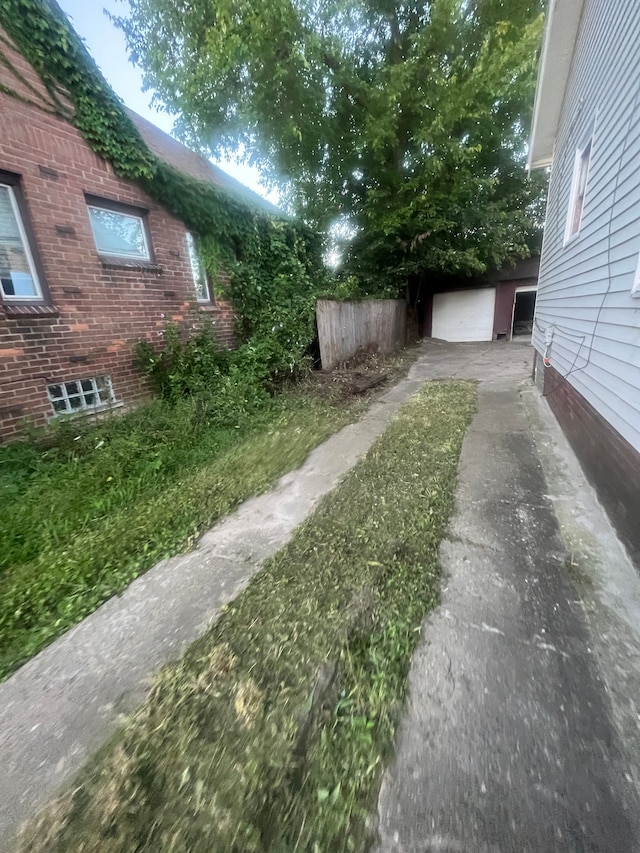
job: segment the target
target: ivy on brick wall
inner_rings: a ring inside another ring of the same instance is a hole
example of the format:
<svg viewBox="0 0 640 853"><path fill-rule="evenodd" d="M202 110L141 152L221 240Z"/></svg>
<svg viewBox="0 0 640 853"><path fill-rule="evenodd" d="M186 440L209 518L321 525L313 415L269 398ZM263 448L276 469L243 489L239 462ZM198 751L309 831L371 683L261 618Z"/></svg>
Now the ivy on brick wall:
<svg viewBox="0 0 640 853"><path fill-rule="evenodd" d="M39 75L53 100L58 103L66 94L76 110L72 120L95 152L111 162L119 175L131 179L152 177L155 170L154 160L123 108L121 103L102 77L95 63L56 5L45 0L0 0L0 22L22 53Z"/></svg>
<svg viewBox="0 0 640 853"><path fill-rule="evenodd" d="M151 197L202 237L206 263L212 275L223 266L230 274L229 296L239 317L239 335L253 346L257 358L262 351L276 373L287 368L294 370L313 337L315 295L327 292L327 276L321 258L321 241L302 224L258 210L211 184L188 177L156 157L146 145L125 110L54 0L0 0L0 23L25 58L37 72L62 117L72 121L94 152L111 163L117 176L138 182ZM71 115L65 105L69 102L74 106Z"/></svg>

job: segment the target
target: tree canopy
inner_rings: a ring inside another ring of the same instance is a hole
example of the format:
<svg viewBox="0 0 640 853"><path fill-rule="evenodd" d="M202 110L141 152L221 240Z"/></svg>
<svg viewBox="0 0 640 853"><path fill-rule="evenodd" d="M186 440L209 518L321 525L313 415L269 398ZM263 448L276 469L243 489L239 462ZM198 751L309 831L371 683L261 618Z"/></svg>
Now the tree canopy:
<svg viewBox="0 0 640 853"><path fill-rule="evenodd" d="M392 285L429 270L470 275L527 253L539 227L544 180L526 175L524 164L541 30L541 0L221 0L130 0L130 16L115 19L125 33L133 60L143 67L146 84L165 108L178 115L176 129L184 140L214 154L242 149L272 183L278 184L293 211L318 229L341 221L351 235L346 264L353 273Z"/></svg>

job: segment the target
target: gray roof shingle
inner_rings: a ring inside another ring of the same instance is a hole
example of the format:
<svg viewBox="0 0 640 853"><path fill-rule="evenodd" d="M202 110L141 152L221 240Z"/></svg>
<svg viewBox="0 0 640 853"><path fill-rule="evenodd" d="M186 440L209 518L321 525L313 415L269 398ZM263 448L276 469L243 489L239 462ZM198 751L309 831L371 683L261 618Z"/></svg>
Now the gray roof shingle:
<svg viewBox="0 0 640 853"><path fill-rule="evenodd" d="M136 127L149 149L159 158L187 176L212 184L228 192L247 204L275 215L285 215L277 207L229 175L199 154L193 151L157 127L152 123L126 107L126 112Z"/></svg>

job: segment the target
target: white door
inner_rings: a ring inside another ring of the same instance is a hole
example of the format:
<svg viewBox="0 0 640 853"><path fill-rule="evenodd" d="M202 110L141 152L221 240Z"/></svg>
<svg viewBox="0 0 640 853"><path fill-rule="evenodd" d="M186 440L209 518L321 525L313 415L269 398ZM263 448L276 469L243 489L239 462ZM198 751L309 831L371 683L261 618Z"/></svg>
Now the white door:
<svg viewBox="0 0 640 853"><path fill-rule="evenodd" d="M432 327L432 337L453 342L484 341L491 341L493 337L495 302L496 291L494 287L474 290L468 290L435 294L433 298Z"/></svg>

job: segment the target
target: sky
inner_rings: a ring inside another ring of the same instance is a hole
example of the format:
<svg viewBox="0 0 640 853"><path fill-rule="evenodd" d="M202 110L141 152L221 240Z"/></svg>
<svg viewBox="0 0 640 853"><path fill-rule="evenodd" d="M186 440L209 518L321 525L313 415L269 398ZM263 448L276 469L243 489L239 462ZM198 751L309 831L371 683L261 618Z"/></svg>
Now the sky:
<svg viewBox="0 0 640 853"><path fill-rule="evenodd" d="M111 22L105 14L104 9L121 16L126 14L128 4L119 0L58 0L59 5L68 16L73 27L84 40L89 52L97 63L106 79L128 107L151 121L167 133L171 132L173 121L171 116L150 107L152 92L142 92L142 72L129 61L124 36ZM214 160L214 162L238 180L272 202L277 203L277 193L269 192L261 185L258 172L255 168L225 160Z"/></svg>

